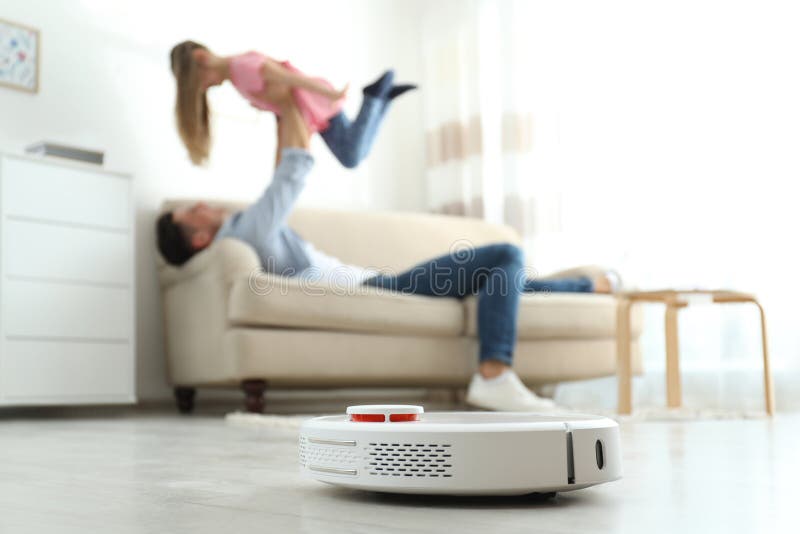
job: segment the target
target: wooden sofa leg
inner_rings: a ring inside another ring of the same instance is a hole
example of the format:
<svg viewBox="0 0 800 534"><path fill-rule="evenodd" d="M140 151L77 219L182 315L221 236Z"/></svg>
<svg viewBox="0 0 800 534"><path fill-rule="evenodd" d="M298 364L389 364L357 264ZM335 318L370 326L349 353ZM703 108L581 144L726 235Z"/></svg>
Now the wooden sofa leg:
<svg viewBox="0 0 800 534"><path fill-rule="evenodd" d="M245 380L240 384L245 394L245 408L247 412L254 413L263 413L265 404L264 397L264 393L266 389L266 381L262 380Z"/></svg>
<svg viewBox="0 0 800 534"><path fill-rule="evenodd" d="M174 392L177 408L181 414L190 414L194 409L196 390L195 388L185 387L175 387Z"/></svg>

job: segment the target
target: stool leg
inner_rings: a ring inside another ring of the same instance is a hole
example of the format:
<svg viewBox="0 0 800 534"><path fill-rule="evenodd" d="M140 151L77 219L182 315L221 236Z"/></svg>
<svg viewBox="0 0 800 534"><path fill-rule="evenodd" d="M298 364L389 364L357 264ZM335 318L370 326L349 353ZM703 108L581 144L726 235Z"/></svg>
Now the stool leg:
<svg viewBox="0 0 800 534"><path fill-rule="evenodd" d="M665 314L666 367L667 406L671 408L680 407L682 403L681 382L679 364L679 347L678 328L677 313L679 308L667 303Z"/></svg>
<svg viewBox="0 0 800 534"><path fill-rule="evenodd" d="M617 370L618 392L618 413L623 414L630 414L632 410L632 372L631 351L630 328L630 314L631 302L628 298L621 297L618 303L617 312Z"/></svg>
<svg viewBox="0 0 800 534"><path fill-rule="evenodd" d="M753 301L759 309L760 315L762 338L762 347L764 380L765 406L767 414L771 416L774 414L774 407L775 403L771 371L769 361L765 314L762 306L757 301Z"/></svg>

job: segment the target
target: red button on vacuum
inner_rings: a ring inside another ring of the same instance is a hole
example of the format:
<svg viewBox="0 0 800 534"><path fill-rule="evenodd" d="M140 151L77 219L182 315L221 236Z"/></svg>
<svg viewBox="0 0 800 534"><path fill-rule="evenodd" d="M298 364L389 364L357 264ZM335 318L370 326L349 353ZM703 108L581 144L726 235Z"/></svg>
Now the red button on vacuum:
<svg viewBox="0 0 800 534"><path fill-rule="evenodd" d="M419 421L419 414L403 414L398 413L394 414L390 414L390 421L392 422Z"/></svg>
<svg viewBox="0 0 800 534"><path fill-rule="evenodd" d="M407 405L364 405L360 406L353 406L346 408L350 421L357 422L397 422L407 422L420 420L420 415L425 411L421 406Z"/></svg>
<svg viewBox="0 0 800 534"><path fill-rule="evenodd" d="M356 422L385 422L385 414L350 414L350 420Z"/></svg>

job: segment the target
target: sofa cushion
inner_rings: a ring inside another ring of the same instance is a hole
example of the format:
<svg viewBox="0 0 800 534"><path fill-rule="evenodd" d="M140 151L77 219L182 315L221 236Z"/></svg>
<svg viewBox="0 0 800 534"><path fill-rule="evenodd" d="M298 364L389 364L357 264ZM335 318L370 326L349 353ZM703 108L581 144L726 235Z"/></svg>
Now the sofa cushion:
<svg viewBox="0 0 800 534"><path fill-rule="evenodd" d="M477 339L467 337L432 337L388 335L326 331L304 331L276 328L230 328L225 335L225 355L236 362L236 377L263 377L269 381L270 387L401 386L464 386L477 368ZM596 339L529 340L517 342L514 368L526 384L540 384L613 375L616 369L616 344L613 338ZM633 369L636 374L641 374L641 360L638 342L632 344Z"/></svg>
<svg viewBox="0 0 800 534"><path fill-rule="evenodd" d="M348 289L313 284L295 279L261 273L254 277L237 280L233 285L228 306L228 319L235 325L290 327L390 334L433 336L459 336L464 334L464 309L462 303L455 299L401 295L379 288L360 286Z"/></svg>
<svg viewBox="0 0 800 534"><path fill-rule="evenodd" d="M518 325L518 336L519 340L594 338L607 338L616 336L617 299L610 295L562 293L532 294L523 295L520 301ZM467 318L467 334L471 336L477 335L477 310L475 297L466 300ZM632 336L638 336L641 329L641 321L638 313L632 313Z"/></svg>

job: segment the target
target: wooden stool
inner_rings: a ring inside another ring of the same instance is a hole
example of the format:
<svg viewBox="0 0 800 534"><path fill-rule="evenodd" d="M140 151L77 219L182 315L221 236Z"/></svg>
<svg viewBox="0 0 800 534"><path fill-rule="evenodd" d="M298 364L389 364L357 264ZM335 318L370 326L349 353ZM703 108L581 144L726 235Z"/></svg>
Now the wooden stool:
<svg viewBox="0 0 800 534"><path fill-rule="evenodd" d="M771 416L774 412L774 397L768 352L765 315L763 308L754 296L748 294L724 290L657 290L655 291L635 291L618 294L617 344L618 412L622 414L630 414L632 409L632 389L630 337L630 311L633 304L639 302L662 303L665 307L666 370L667 402L668 407L680 407L682 402L679 360L678 328L677 313L680 308L686 307L693 296L704 295L709 297L712 303L753 303L759 308L761 324L765 403L766 412Z"/></svg>

